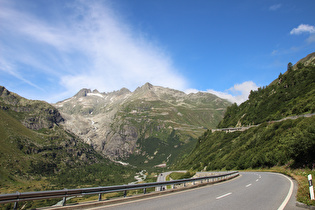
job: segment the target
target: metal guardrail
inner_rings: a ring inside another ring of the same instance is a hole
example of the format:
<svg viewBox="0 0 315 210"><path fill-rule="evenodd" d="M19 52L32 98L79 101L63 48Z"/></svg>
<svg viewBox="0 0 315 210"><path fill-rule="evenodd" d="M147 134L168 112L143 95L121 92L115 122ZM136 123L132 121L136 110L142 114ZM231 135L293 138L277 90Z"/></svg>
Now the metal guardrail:
<svg viewBox="0 0 315 210"><path fill-rule="evenodd" d="M229 172L224 174L207 176L206 177L202 177L186 179L176 180L161 182L147 183L127 185L108 186L102 187L85 188L77 189L69 189L48 191L26 192L22 193L18 192L11 194L0 194L0 204L11 203L15 203L14 208L16 210L19 202L23 201L38 200L56 198L63 198L62 206L66 204L66 198L69 197L83 195L99 194L99 202L102 198L102 194L106 193L115 192L119 192L124 191L124 198L127 194L127 191L130 190L144 189L144 195L146 192L146 188L161 187L169 185L173 185L173 187L178 184L184 184L185 187L187 183L191 183L195 184L196 181L200 181L202 183L205 179L207 183L208 182L214 182L226 180L234 177L239 175L238 171Z"/></svg>

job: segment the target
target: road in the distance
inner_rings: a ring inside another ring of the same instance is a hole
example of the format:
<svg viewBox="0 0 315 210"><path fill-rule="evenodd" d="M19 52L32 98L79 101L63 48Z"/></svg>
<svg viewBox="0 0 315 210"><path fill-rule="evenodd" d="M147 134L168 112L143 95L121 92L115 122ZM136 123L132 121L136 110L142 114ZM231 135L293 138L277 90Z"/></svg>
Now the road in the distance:
<svg viewBox="0 0 315 210"><path fill-rule="evenodd" d="M164 182L166 181L166 177L169 175L174 172L184 173L188 172L185 170L181 170L183 171L173 171L165 172L158 174L157 178L157 182ZM155 191L162 191L166 189L166 186L159 186L161 187L157 187L156 186Z"/></svg>
<svg viewBox="0 0 315 210"><path fill-rule="evenodd" d="M240 177L232 180L217 184L169 194L156 197L147 198L143 200L132 201L127 203L117 204L92 209L126 209L130 210L135 209L193 209L240 209L244 210L249 209L269 210L274 209L298 209L295 205L295 198L290 193L293 188L292 181L287 177L281 174L264 172L242 172ZM286 202L289 198L290 200L286 205Z"/></svg>

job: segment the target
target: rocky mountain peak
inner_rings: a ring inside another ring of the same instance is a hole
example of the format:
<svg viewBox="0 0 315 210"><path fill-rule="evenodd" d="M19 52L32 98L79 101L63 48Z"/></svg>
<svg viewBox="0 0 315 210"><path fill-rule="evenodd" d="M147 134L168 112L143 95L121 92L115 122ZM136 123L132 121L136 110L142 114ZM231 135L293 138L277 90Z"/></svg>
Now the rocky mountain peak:
<svg viewBox="0 0 315 210"><path fill-rule="evenodd" d="M315 52L312 53L301 59L293 66L293 69L297 70L295 69L297 69L299 64L303 64L305 66L313 65L314 67L315 63Z"/></svg>
<svg viewBox="0 0 315 210"><path fill-rule="evenodd" d="M122 94L128 94L132 92L130 90L126 88L123 88L119 90L119 93Z"/></svg>
<svg viewBox="0 0 315 210"><path fill-rule="evenodd" d="M137 88L133 93L134 97L139 98L141 98L147 100L157 100L159 98L156 93L156 87L149 83L147 83L142 86Z"/></svg>
<svg viewBox="0 0 315 210"><path fill-rule="evenodd" d="M153 85L147 82L148 83L146 83L141 87L144 89L148 89L149 90L153 88Z"/></svg>
<svg viewBox="0 0 315 210"><path fill-rule="evenodd" d="M0 96L4 95L5 96L9 95L10 93L5 87L1 86L0 87Z"/></svg>
<svg viewBox="0 0 315 210"><path fill-rule="evenodd" d="M80 90L80 91L74 96L78 98L82 97L86 97L87 95L87 93L92 93L91 89L84 88ZM93 93L95 91L94 89ZM98 92L97 89L96 91Z"/></svg>
<svg viewBox="0 0 315 210"><path fill-rule="evenodd" d="M16 115L18 120L26 127L34 130L38 130L44 128L51 128L60 123L64 121L63 117L62 117L57 109L51 105L46 102L42 101L34 100L29 100L22 97L15 93L11 92L4 87L0 85L0 109L12 111L10 112L15 113L20 113Z"/></svg>
<svg viewBox="0 0 315 210"><path fill-rule="evenodd" d="M148 83L146 83L142 86L137 88L134 92L140 92L141 91L142 92L152 90L154 86L151 84L147 82Z"/></svg>

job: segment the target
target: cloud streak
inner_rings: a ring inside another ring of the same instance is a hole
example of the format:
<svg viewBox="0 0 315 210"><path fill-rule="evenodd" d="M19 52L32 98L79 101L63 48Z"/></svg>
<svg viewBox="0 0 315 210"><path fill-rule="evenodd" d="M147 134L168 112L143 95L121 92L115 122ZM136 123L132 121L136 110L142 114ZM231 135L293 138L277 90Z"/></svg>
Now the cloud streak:
<svg viewBox="0 0 315 210"><path fill-rule="evenodd" d="M296 28L292 29L290 32L291 35L298 35L304 33L308 33L312 34L315 33L315 27L307 24L301 24Z"/></svg>
<svg viewBox="0 0 315 210"><path fill-rule="evenodd" d="M276 4L269 7L270 12L271 11L275 11L281 8L282 4Z"/></svg>
<svg viewBox="0 0 315 210"><path fill-rule="evenodd" d="M187 81L174 66L169 55L162 47L146 38L138 31L130 27L126 21L116 14L107 1L88 1L74 1L70 4L63 5L70 11L69 15L63 16L62 21L42 20L38 17L24 11L17 10L14 5L5 0L1 0L2 11L0 17L2 27L1 32L3 36L0 43L4 52L4 59L8 66L13 66L12 75L30 85L38 87L41 81L35 81L34 75L39 74L47 78L47 81L61 86L64 93L72 94L84 87L97 88L101 91L111 91L126 87L132 90L146 82L154 84L182 90L188 87ZM7 68L2 64L1 69ZM25 70L31 68L33 72ZM53 96L56 101L57 96Z"/></svg>
<svg viewBox="0 0 315 210"><path fill-rule="evenodd" d="M251 90L253 90L253 91L258 89L258 86L252 81L246 81L240 84L236 84L232 87L224 91L218 91L211 89L210 89L204 92L206 92L211 93L221 98L226 99L231 102L234 103L240 104L247 100ZM199 91L194 89L193 89L189 89L185 91L187 94L190 93L195 93Z"/></svg>

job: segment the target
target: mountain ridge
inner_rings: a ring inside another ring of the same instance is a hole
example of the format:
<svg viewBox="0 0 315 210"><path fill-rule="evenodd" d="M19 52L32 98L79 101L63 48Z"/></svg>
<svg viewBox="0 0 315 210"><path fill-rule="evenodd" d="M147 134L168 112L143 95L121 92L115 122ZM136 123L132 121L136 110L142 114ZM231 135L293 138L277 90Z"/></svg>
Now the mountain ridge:
<svg viewBox="0 0 315 210"><path fill-rule="evenodd" d="M15 114L19 118L20 122L28 128L35 130L39 130L45 128L51 128L56 125L57 125L65 120L63 118L57 109L51 105L45 102L37 100L29 100L22 97L15 93L11 92L4 87L0 85L0 108L9 112L10 111Z"/></svg>
<svg viewBox="0 0 315 210"><path fill-rule="evenodd" d="M121 159L126 160L132 155L138 154L143 156L143 161L150 162L154 157L158 156L156 151L149 155L141 147L142 142L153 136L161 141L167 141L171 135L179 136L179 142L174 146L180 150L180 145L186 145L192 138L196 138L208 128L213 128L222 117L226 107L231 103L210 93L193 93L187 94L181 91L154 85L147 83L135 89L133 92L125 88L115 91L107 93L94 93L89 89L82 89L72 97L61 102L53 104L62 114L65 119L64 123L65 127L83 138L85 142L93 146L96 150L113 159ZM168 161L166 159L160 161Z"/></svg>
<svg viewBox="0 0 315 210"><path fill-rule="evenodd" d="M133 180L131 174L136 172L133 168L119 165L102 156L89 145L85 143L77 136L73 133L64 129L63 123L64 119L56 108L47 102L35 100L29 100L9 91L4 87L0 85L0 183L1 193L12 193L17 190L22 191L26 191L52 189L61 189L65 187L91 186L111 184L115 183L120 184L125 183L125 177L129 181ZM93 170L93 174L89 173ZM108 176L115 174L115 176Z"/></svg>

